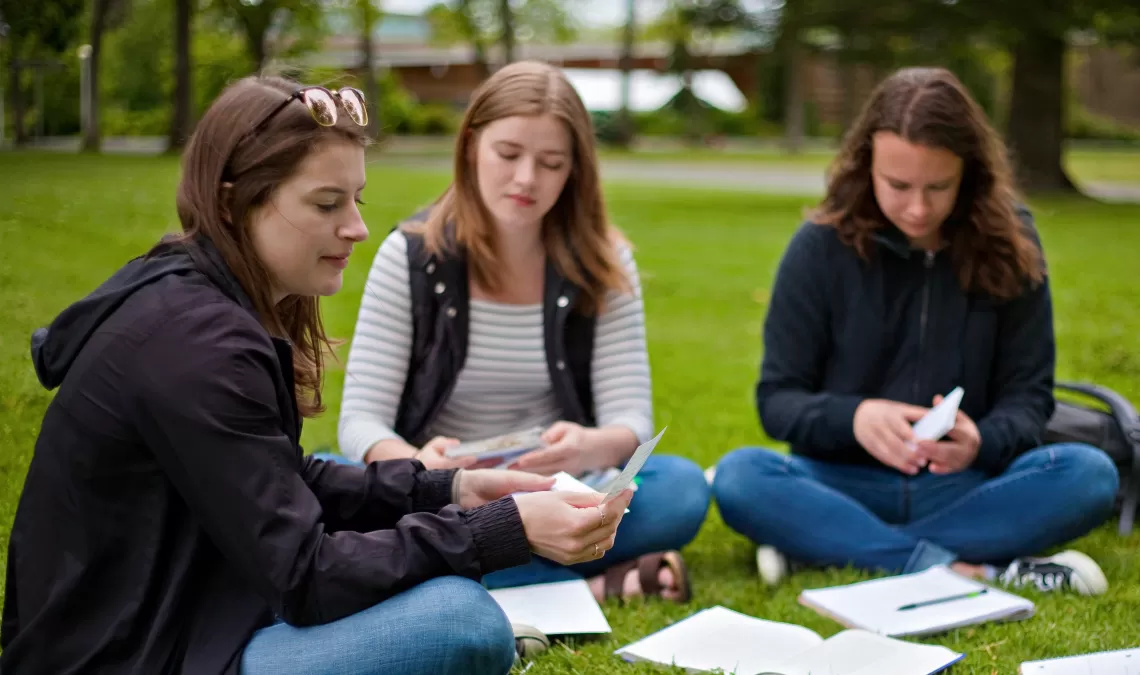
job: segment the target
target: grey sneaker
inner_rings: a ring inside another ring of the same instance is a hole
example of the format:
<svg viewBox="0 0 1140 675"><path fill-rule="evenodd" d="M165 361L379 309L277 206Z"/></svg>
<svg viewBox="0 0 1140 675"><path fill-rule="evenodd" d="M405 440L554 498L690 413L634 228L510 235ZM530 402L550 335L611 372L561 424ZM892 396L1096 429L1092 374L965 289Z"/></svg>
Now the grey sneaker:
<svg viewBox="0 0 1140 675"><path fill-rule="evenodd" d="M516 662L531 659L550 647L550 640L546 635L533 626L512 623L512 628L515 640Z"/></svg>
<svg viewBox="0 0 1140 675"><path fill-rule="evenodd" d="M1107 579L1098 564L1086 554L1073 550L1067 550L1052 556L1037 558L1021 558L1014 560L998 578L999 582L1012 588L1033 587L1042 592L1073 590L1079 594L1088 596L1104 594L1108 587Z"/></svg>
<svg viewBox="0 0 1140 675"><path fill-rule="evenodd" d="M772 546L762 545L757 548L756 557L757 568L761 580L768 586L778 585L789 573L789 566L785 556Z"/></svg>

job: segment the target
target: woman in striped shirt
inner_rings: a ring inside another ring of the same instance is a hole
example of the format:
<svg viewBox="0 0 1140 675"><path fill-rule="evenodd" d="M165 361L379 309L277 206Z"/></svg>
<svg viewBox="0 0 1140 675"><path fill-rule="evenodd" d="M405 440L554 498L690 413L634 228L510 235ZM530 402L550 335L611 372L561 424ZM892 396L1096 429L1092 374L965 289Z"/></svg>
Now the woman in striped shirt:
<svg viewBox="0 0 1140 675"><path fill-rule="evenodd" d="M339 428L340 451L350 460L366 462L416 455L429 469L471 465L448 459L442 451L451 445L541 426L543 447L511 461L511 467L548 475L564 471L597 488L653 434L651 387L639 276L630 248L608 223L600 190L591 125L585 106L559 69L545 64L521 61L498 70L475 93L459 131L453 185L427 210L399 226L382 244L370 271L349 356ZM647 594L685 603L689 598L688 579L679 549L694 539L707 512L710 491L700 468L688 459L654 453L639 474L640 485L612 550L602 559L567 567L542 559L483 577L487 587L496 588L587 577L597 599Z"/></svg>

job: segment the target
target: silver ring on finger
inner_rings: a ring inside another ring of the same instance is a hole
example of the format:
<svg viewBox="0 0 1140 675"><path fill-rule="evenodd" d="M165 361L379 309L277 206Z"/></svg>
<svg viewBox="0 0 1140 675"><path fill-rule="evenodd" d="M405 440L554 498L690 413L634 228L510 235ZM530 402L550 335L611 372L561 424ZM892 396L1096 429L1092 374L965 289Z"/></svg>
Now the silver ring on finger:
<svg viewBox="0 0 1140 675"><path fill-rule="evenodd" d="M595 505L598 510L601 517L601 521L600 525L604 525L606 521L606 516L604 512L604 511L600 505Z"/></svg>

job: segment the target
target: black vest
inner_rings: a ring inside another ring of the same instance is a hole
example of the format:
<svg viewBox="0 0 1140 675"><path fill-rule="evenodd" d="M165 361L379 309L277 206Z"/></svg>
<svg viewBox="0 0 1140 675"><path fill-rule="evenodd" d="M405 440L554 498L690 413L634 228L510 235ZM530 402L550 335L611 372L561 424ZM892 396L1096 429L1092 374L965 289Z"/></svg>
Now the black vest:
<svg viewBox="0 0 1140 675"><path fill-rule="evenodd" d="M467 356L470 300L466 254L458 246L452 247L456 252L438 256L426 252L422 235L406 232L412 310L413 340L406 382L398 409L394 431L409 443L419 447L431 439L428 430L450 397ZM580 289L562 276L548 258L546 266L543 301L545 351L552 387L562 414L560 419L588 426L595 426L591 371L596 320L594 316L580 313L576 310Z"/></svg>

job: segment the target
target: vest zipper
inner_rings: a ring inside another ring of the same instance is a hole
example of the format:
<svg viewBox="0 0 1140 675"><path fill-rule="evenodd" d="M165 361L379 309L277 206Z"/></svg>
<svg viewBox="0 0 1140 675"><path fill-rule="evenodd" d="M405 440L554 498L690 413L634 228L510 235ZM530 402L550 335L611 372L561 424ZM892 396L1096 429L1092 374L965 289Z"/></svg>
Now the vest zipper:
<svg viewBox="0 0 1140 675"><path fill-rule="evenodd" d="M918 362L916 366L916 372L914 388L914 399L916 405L926 405L918 399L921 389L921 375L926 327L927 327L930 296L930 272L934 264L935 252L927 250L924 254L924 264L925 270L923 286L923 295L920 316L920 326L918 350Z"/></svg>

